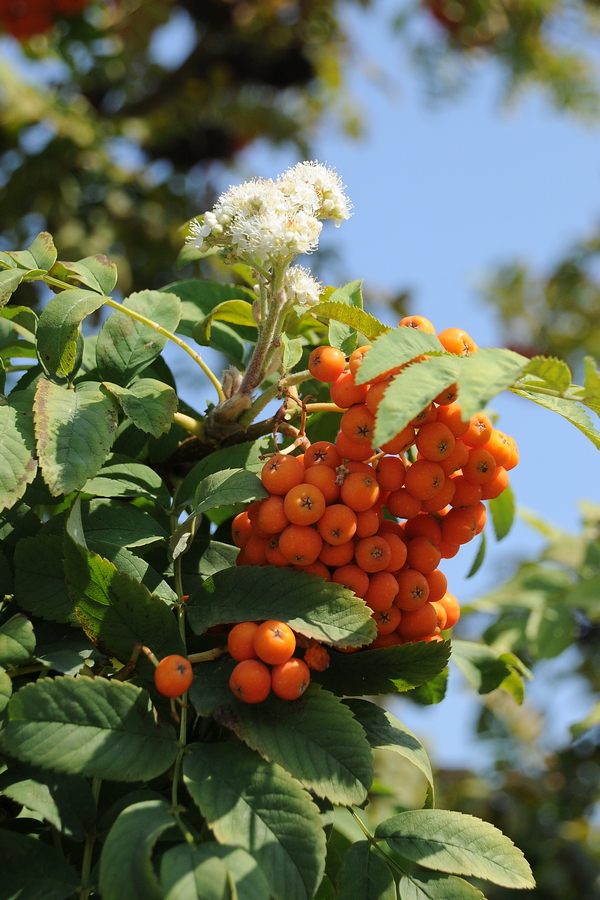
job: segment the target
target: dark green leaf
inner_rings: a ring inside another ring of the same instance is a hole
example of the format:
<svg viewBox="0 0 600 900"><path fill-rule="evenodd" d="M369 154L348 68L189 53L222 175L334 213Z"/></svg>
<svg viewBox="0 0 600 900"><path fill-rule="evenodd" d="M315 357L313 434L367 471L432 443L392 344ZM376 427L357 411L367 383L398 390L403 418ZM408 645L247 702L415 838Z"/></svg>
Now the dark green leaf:
<svg viewBox="0 0 600 900"><path fill-rule="evenodd" d="M56 260L57 256L57 252L51 235L47 232L41 232L35 238L28 248L27 252L29 252L35 261L36 267L46 272L50 269Z"/></svg>
<svg viewBox="0 0 600 900"><path fill-rule="evenodd" d="M101 679L59 677L55 679L44 678L27 684L11 697L8 707L8 720L1 738L4 751L24 761L61 772L104 778L117 781L139 781L150 780L165 771L173 763L178 751L174 730L164 723L157 724L148 693L131 684Z"/></svg>
<svg viewBox="0 0 600 900"><path fill-rule="evenodd" d="M332 653L329 667L323 673L315 672L312 677L334 693L350 696L370 695L402 692L426 683L440 672L446 666L450 653L450 644L445 642L427 643L419 642L414 644L406 644L378 650L367 650L351 654Z"/></svg>
<svg viewBox="0 0 600 900"><path fill-rule="evenodd" d="M443 875L436 873L416 872L402 877L399 883L399 892L400 900L485 900L484 895L475 887L463 879L450 875Z"/></svg>
<svg viewBox="0 0 600 900"><path fill-rule="evenodd" d="M193 514L196 516L205 511L219 507L232 505L238 502L244 502L269 497L268 491L264 487L261 480L255 473L242 469L226 469L220 472L209 475L200 483L194 500L195 506Z"/></svg>
<svg viewBox="0 0 600 900"><path fill-rule="evenodd" d="M74 371L77 355L77 343L80 333L80 325L84 318L99 308L104 303L104 298L96 293L81 289L71 289L63 291L50 299L40 315L36 336L38 356L45 371L52 375L68 376Z"/></svg>
<svg viewBox="0 0 600 900"><path fill-rule="evenodd" d="M149 326L139 322L123 312L115 311L109 317L99 333L96 348L96 362L102 380L126 386L158 357L168 339ZM181 315L181 303L175 294L146 290L131 295L123 301L123 306L146 317L170 332L175 332Z"/></svg>
<svg viewBox="0 0 600 900"><path fill-rule="evenodd" d="M177 328L178 333L192 338L194 327L206 317L218 306L227 301L244 299L250 306L256 298L253 291L238 285L234 285L196 279L192 279L184 282L177 282L166 286L161 290L176 294L182 302L182 312L181 319ZM215 321L212 329L216 332L223 327L220 322Z"/></svg>
<svg viewBox="0 0 600 900"><path fill-rule="evenodd" d="M446 667L426 683L409 691L407 694L408 699L420 705L433 705L441 702L445 697L447 690L449 671L448 667Z"/></svg>
<svg viewBox="0 0 600 900"><path fill-rule="evenodd" d="M5 269L0 272L0 308L4 307L23 279L25 272L21 269Z"/></svg>
<svg viewBox="0 0 600 900"><path fill-rule="evenodd" d="M2 874L0 881L0 900L64 900L75 892L80 884L80 878L77 872L57 850L41 841L29 836L2 829L0 833L0 870Z"/></svg>
<svg viewBox="0 0 600 900"><path fill-rule="evenodd" d="M7 669L16 667L28 661L34 653L36 642L32 623L25 615L18 613L12 617L0 627L0 665Z"/></svg>
<svg viewBox="0 0 600 900"><path fill-rule="evenodd" d="M111 293L117 282L117 266L103 254L96 254L73 263L61 261L56 262L49 273L58 279L67 281L74 284L80 284L98 293L106 295Z"/></svg>
<svg viewBox="0 0 600 900"><path fill-rule="evenodd" d="M498 542L507 535L511 529L514 519L516 509L514 495L509 484L502 493L496 498L489 500L489 507L492 514L492 520L495 533Z"/></svg>
<svg viewBox="0 0 600 900"><path fill-rule="evenodd" d="M145 496L157 502L164 508L168 508L170 504L170 498L168 490L164 482L156 472L148 466L120 454L112 454L96 476L89 480L82 488L83 493L87 493L99 497L134 497Z"/></svg>
<svg viewBox="0 0 600 900"><path fill-rule="evenodd" d="M171 607L178 599L175 592L154 568L141 558L125 548L90 538L88 542L89 549L109 561L121 572L142 583L150 593L155 595Z"/></svg>
<svg viewBox="0 0 600 900"><path fill-rule="evenodd" d="M193 501L200 482L209 475L220 472L225 469L235 469L240 468L259 473L266 462L259 457L272 447L272 438L263 437L253 442L246 442L214 452L198 462L185 478L177 490L176 499L177 508L181 508L191 505Z"/></svg>
<svg viewBox="0 0 600 900"><path fill-rule="evenodd" d="M167 851L163 856L161 862L161 879L162 887L165 892L165 900L233 900L232 888L227 868L221 860L211 852L211 848L205 844L199 845L181 844Z"/></svg>
<svg viewBox="0 0 600 900"><path fill-rule="evenodd" d="M345 854L338 875L336 896L343 900L396 900L396 886L391 870L385 861L366 840L354 843Z"/></svg>
<svg viewBox="0 0 600 900"><path fill-rule="evenodd" d="M0 775L0 792L41 815L60 832L72 840L83 841L86 831L92 833L94 829L96 806L90 786L82 776L59 774L24 764L17 764Z"/></svg>
<svg viewBox="0 0 600 900"><path fill-rule="evenodd" d="M55 496L81 489L86 482L97 473L110 451L117 426L118 415L115 401L94 382L83 382L77 385L74 390L67 389L42 378L38 382L34 404L34 417L38 454L43 477L51 492Z"/></svg>
<svg viewBox="0 0 600 900"><path fill-rule="evenodd" d="M178 405L177 395L170 386L154 379L143 378L131 384L128 389L109 382L104 382L104 386L116 397L125 415L140 429L156 438L169 431Z"/></svg>
<svg viewBox="0 0 600 900"><path fill-rule="evenodd" d="M169 536L154 517L135 506L122 501L102 498L82 504L82 522L85 535L92 541L101 541L123 547L139 547L167 540Z"/></svg>
<svg viewBox="0 0 600 900"><path fill-rule="evenodd" d="M0 667L0 713L2 713L6 707L10 699L12 692L12 680L3 667Z"/></svg>
<svg viewBox="0 0 600 900"><path fill-rule="evenodd" d="M419 810L402 813L383 822L376 828L375 837L379 840L385 840L393 850L427 868L459 875L475 876L506 887L517 888L530 888L535 886L531 870L521 851L494 826L472 816L446 810Z"/></svg>
<svg viewBox="0 0 600 900"><path fill-rule="evenodd" d="M512 670L500 657L499 652L485 645L469 641L453 640L452 647L452 657L472 686L481 694L486 694L499 687L505 678L511 674Z"/></svg>
<svg viewBox="0 0 600 900"><path fill-rule="evenodd" d="M327 643L334 643L340 646L360 646L374 639L375 627L368 607L348 590L334 583L328 583L319 577L283 568L247 566L229 569L215 574L190 596L187 606L190 626L199 635L214 624L245 621L249 619L275 619L286 622L297 632Z"/></svg>
<svg viewBox="0 0 600 900"><path fill-rule="evenodd" d="M15 600L24 609L42 618L62 623L75 622L73 605L69 596L62 565L62 539L57 535L40 534L35 537L29 537L21 540L17 545L14 558L15 572Z"/></svg>
<svg viewBox="0 0 600 900"><path fill-rule="evenodd" d="M192 853L188 855L187 860L194 859L198 864L208 859L219 860L224 866L235 886L237 893L235 900L269 900L270 896L269 886L255 859L246 851L238 847L223 846L214 842L205 842L192 848L187 845L180 845L164 854L161 866L161 880L165 889L167 880L165 870L168 865L168 876L172 876L179 863L183 863L180 871L185 872L188 867L184 857L183 848L187 850L192 849ZM204 900L205 895L199 892L191 895L191 900ZM191 884L189 874L182 889ZM170 900L180 900L180 896L178 892ZM173 890L178 891L180 882L173 885ZM210 893L206 897L213 897Z"/></svg>
<svg viewBox="0 0 600 900"><path fill-rule="evenodd" d="M27 409L26 395L22 392L16 392L8 398L8 402L0 407L0 509L9 509L22 497L28 486L34 479L37 471L37 465L31 408Z"/></svg>
<svg viewBox="0 0 600 900"><path fill-rule="evenodd" d="M149 800L128 806L118 817L107 836L101 855L99 874L99 887L103 900L162 900L163 894L151 860L153 848L162 833L172 826L174 821L166 801Z"/></svg>
<svg viewBox="0 0 600 900"><path fill-rule="evenodd" d="M237 844L254 856L269 881L271 892L277 900L312 900L324 872L325 840L317 808L308 795L289 774L276 764L266 762L256 753L237 741L223 744L194 744L189 747L183 766L186 786L219 842Z"/></svg>
<svg viewBox="0 0 600 900"><path fill-rule="evenodd" d="M481 567L485 558L486 550L486 537L485 532L481 532L481 538L478 550L472 565L465 578L469 578L475 575Z"/></svg>

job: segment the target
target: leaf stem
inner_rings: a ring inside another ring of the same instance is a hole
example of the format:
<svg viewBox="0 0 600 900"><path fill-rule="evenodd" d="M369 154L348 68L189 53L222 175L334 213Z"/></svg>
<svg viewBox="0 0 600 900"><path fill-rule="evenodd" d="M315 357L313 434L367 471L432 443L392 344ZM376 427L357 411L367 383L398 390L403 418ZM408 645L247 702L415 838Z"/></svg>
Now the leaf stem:
<svg viewBox="0 0 600 900"><path fill-rule="evenodd" d="M510 389L512 391L524 391L530 393L537 393L567 400L580 402L585 404L585 401L583 397L574 395L569 391L559 391L555 389L547 388L540 386L529 385L525 383L516 382Z"/></svg>
<svg viewBox="0 0 600 900"><path fill-rule="evenodd" d="M401 875L409 875L406 871L382 850L377 839L369 831L360 818L351 807L346 807L365 835L366 838L371 847L378 852L380 856L384 859L386 863L396 870Z"/></svg>
<svg viewBox="0 0 600 900"><path fill-rule="evenodd" d="M176 412L173 419L174 423L178 424L191 434L195 436L203 443L208 444L204 419L196 419L186 414L180 412Z"/></svg>
<svg viewBox="0 0 600 900"><path fill-rule="evenodd" d="M313 377L308 370L302 370L301 372L289 374L265 390L254 402L247 411L243 413L238 422L243 426L250 424L269 402L277 397L282 387L290 387L301 383Z"/></svg>

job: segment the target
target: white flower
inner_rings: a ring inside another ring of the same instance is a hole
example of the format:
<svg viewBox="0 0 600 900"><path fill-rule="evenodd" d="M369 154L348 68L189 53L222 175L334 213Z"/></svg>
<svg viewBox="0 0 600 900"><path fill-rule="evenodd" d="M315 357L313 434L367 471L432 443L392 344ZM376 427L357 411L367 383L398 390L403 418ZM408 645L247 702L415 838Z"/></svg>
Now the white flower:
<svg viewBox="0 0 600 900"><path fill-rule="evenodd" d="M313 306L319 302L319 295L323 290L322 285L315 279L312 276L308 270L299 266L289 267L286 273L285 282L285 288L288 299L295 297L296 301L301 305L309 307Z"/></svg>
<svg viewBox="0 0 600 900"><path fill-rule="evenodd" d="M312 212L317 218L332 219L338 227L344 219L350 218L351 204L344 192L344 186L338 174L332 169L315 161L305 161L290 168L278 181L282 186L282 190L292 197L310 197L310 188L317 195L317 201L313 207Z"/></svg>

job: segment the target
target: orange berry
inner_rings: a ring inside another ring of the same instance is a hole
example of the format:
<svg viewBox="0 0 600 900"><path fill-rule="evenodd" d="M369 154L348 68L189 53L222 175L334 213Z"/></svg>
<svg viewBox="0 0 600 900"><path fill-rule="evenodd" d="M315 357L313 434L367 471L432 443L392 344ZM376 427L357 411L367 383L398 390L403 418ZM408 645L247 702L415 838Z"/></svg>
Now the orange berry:
<svg viewBox="0 0 600 900"><path fill-rule="evenodd" d="M407 555L406 559L409 566L425 575L437 568L441 559L441 555L437 546L425 536L418 536L407 542Z"/></svg>
<svg viewBox="0 0 600 900"><path fill-rule="evenodd" d="M508 462L504 463L504 468L508 471L515 467L519 461L519 452L516 443L512 437L507 436L510 443L512 447L512 453L511 457Z"/></svg>
<svg viewBox="0 0 600 900"><path fill-rule="evenodd" d="M243 548L252 534L252 524L246 510L245 510L234 517L232 524L232 538L236 547Z"/></svg>
<svg viewBox="0 0 600 900"><path fill-rule="evenodd" d="M284 509L284 498L279 495L272 495L261 503L258 514L257 521L260 529L264 532L271 534L280 533L290 523Z"/></svg>
<svg viewBox="0 0 600 900"><path fill-rule="evenodd" d="M485 526L487 517L487 511L485 505L481 502L475 505L474 510L477 516L477 526L475 534L477 535L481 533L481 532Z"/></svg>
<svg viewBox="0 0 600 900"><path fill-rule="evenodd" d="M302 566L294 566L295 569L304 571L305 573L317 575L328 582L332 579L329 570L326 565L319 560L314 561L316 562Z"/></svg>
<svg viewBox="0 0 600 900"><path fill-rule="evenodd" d="M504 467L506 463L510 461L513 451L513 446L509 438L504 434L496 429L493 429L488 441L483 445L486 450L491 453L495 460L497 465Z"/></svg>
<svg viewBox="0 0 600 900"><path fill-rule="evenodd" d="M454 402L448 405L441 405L437 411L437 421L446 425L452 432L455 438L460 438L469 430L469 421L465 422L462 416L462 408L458 402Z"/></svg>
<svg viewBox="0 0 600 900"><path fill-rule="evenodd" d="M383 536L390 548L391 556L388 564L383 571L393 573L399 571L405 564L407 556L407 546L403 538L393 532L385 532L380 529L379 536Z"/></svg>
<svg viewBox="0 0 600 900"><path fill-rule="evenodd" d="M376 415L379 405L389 385L389 381L380 381L370 387L365 400L365 403L369 411L374 415Z"/></svg>
<svg viewBox="0 0 600 900"><path fill-rule="evenodd" d="M350 539L348 542L335 546L324 541L319 556L319 560L327 566L339 567L344 566L351 562L354 557L354 542Z"/></svg>
<svg viewBox="0 0 600 900"><path fill-rule="evenodd" d="M339 408L346 409L357 403L364 403L369 389L369 385L356 385L354 378L351 372L342 373L331 385L330 390L331 399Z"/></svg>
<svg viewBox="0 0 600 900"><path fill-rule="evenodd" d="M296 647L296 638L291 628L285 623L274 620L267 620L258 627L253 639L254 649L258 658L267 663L274 665L284 662L292 656Z"/></svg>
<svg viewBox="0 0 600 900"><path fill-rule="evenodd" d="M369 649L383 649L402 644L402 640L396 631L393 631L388 634L378 634L376 638L369 644Z"/></svg>
<svg viewBox="0 0 600 900"><path fill-rule="evenodd" d="M289 566L290 563L280 550L279 545L279 535L273 535L266 543L265 554L267 562L270 565L281 567Z"/></svg>
<svg viewBox="0 0 600 900"><path fill-rule="evenodd" d="M378 460L376 471L377 480L381 490L393 492L399 490L404 484L406 470L402 461L396 456L385 456Z"/></svg>
<svg viewBox="0 0 600 900"><path fill-rule="evenodd" d="M433 634L438 625L438 619L436 611L431 603L426 602L419 608L412 611L406 611L402 613L402 617L397 629L399 635L405 640L413 641Z"/></svg>
<svg viewBox="0 0 600 900"><path fill-rule="evenodd" d="M263 465L261 479L265 488L270 494L285 495L293 487L302 483L304 476L304 465L296 458L288 455L276 454Z"/></svg>
<svg viewBox="0 0 600 900"><path fill-rule="evenodd" d="M372 469L369 474L357 473L350 474L345 478L341 488L341 498L344 504L354 511L359 512L369 509L376 503L379 497L380 490L375 473Z"/></svg>
<svg viewBox="0 0 600 900"><path fill-rule="evenodd" d="M369 587L364 596L364 600L373 611L379 611L389 609L398 593L398 583L395 577L389 572L382 571L372 574L369 580Z"/></svg>
<svg viewBox="0 0 600 900"><path fill-rule="evenodd" d="M373 436L375 421L374 417L365 404L355 404L346 411L342 416L340 424L341 430L349 440L363 444L368 444L371 448L373 445Z"/></svg>
<svg viewBox="0 0 600 900"><path fill-rule="evenodd" d="M399 327L410 327L431 334L435 334L435 329L432 323L425 317L419 315L405 316L399 323Z"/></svg>
<svg viewBox="0 0 600 900"><path fill-rule="evenodd" d="M229 681L230 688L236 697L247 703L258 703L264 701L269 695L271 688L271 672L263 663L256 659L248 659L238 663L231 674Z"/></svg>
<svg viewBox="0 0 600 900"><path fill-rule="evenodd" d="M358 597L363 598L369 586L369 578L365 571L357 565L349 564L338 568L332 573L331 581L339 584L351 590Z"/></svg>
<svg viewBox="0 0 600 900"><path fill-rule="evenodd" d="M336 504L326 508L323 514L317 524L317 528L323 540L332 545L337 545L346 543L351 540L355 533L357 528L356 515L349 507L343 504Z"/></svg>
<svg viewBox="0 0 600 900"><path fill-rule="evenodd" d="M432 543L437 544L442 535L440 524L435 518L429 515L420 514L407 521L404 529L406 539L411 540L419 536L426 536Z"/></svg>
<svg viewBox="0 0 600 900"><path fill-rule="evenodd" d="M410 611L420 608L427 601L429 594L429 586L426 577L420 572L406 566L396 576L399 589L394 602L401 610Z"/></svg>
<svg viewBox="0 0 600 900"><path fill-rule="evenodd" d="M436 421L432 423L422 426L417 433L416 442L417 449L424 458L429 460L438 462L450 456L454 449L455 445L455 438L450 429L442 423Z"/></svg>
<svg viewBox="0 0 600 900"><path fill-rule="evenodd" d="M444 518L442 524L442 539L453 544L464 544L468 542L475 536L478 525L478 515L473 506L468 508L453 508Z"/></svg>
<svg viewBox="0 0 600 900"><path fill-rule="evenodd" d="M440 491L432 498L428 500L422 501L421 511L429 513L433 512L437 512L443 509L447 506L452 503L455 491L455 486L451 479L447 477Z"/></svg>
<svg viewBox="0 0 600 900"><path fill-rule="evenodd" d="M438 620L438 627L442 630L446 629L447 617L447 613L444 607L438 602L433 601L429 601L434 608L436 612Z"/></svg>
<svg viewBox="0 0 600 900"><path fill-rule="evenodd" d="M304 655L304 662L310 669L318 671L324 671L328 668L330 661L330 656L326 648L316 641L312 640Z"/></svg>
<svg viewBox="0 0 600 900"><path fill-rule="evenodd" d="M367 510L355 513L357 525L356 530L356 537L361 538L370 537L378 532L380 525L379 507L373 507Z"/></svg>
<svg viewBox="0 0 600 900"><path fill-rule="evenodd" d="M398 454L402 453L410 447L414 443L415 435L415 429L412 424L409 424L392 439L380 445L380 448L387 454Z"/></svg>
<svg viewBox="0 0 600 900"><path fill-rule="evenodd" d="M496 499L508 487L509 481L509 477L507 472L502 466L498 466L492 478L481 486L481 500Z"/></svg>
<svg viewBox="0 0 600 900"><path fill-rule="evenodd" d="M470 481L462 475L455 475L450 480L455 484L455 492L451 504L454 507L467 507L472 506L477 503L482 499L482 488L480 484L476 484Z"/></svg>
<svg viewBox="0 0 600 900"><path fill-rule="evenodd" d="M444 474L448 476L461 469L463 465L467 463L468 459L469 448L465 445L463 441L457 439L453 452L445 459L438 462L444 472Z"/></svg>
<svg viewBox="0 0 600 900"><path fill-rule="evenodd" d="M273 692L280 698L286 700L293 700L297 699L304 693L310 682L310 670L304 661L296 658L292 658L274 667L271 674L272 688Z"/></svg>
<svg viewBox="0 0 600 900"><path fill-rule="evenodd" d="M313 485L320 490L327 504L333 503L339 498L340 492L340 486L337 482L337 478L335 470L325 465L315 465L306 469L304 479L304 483Z"/></svg>
<svg viewBox="0 0 600 900"><path fill-rule="evenodd" d="M323 466L328 467L334 470L341 464L342 460L334 444L328 441L319 441L314 443L305 451L304 458L304 465L307 470L314 466Z"/></svg>
<svg viewBox="0 0 600 900"><path fill-rule="evenodd" d="M414 497L404 487L399 490L391 493L387 500L387 506L388 510L391 514L400 518L404 518L409 519L416 515L420 512L422 505L422 501Z"/></svg>
<svg viewBox="0 0 600 900"><path fill-rule="evenodd" d="M248 659L256 659L257 655L253 643L254 637L259 626L256 622L249 621L236 624L228 634L227 648L232 658L239 662Z"/></svg>
<svg viewBox="0 0 600 900"><path fill-rule="evenodd" d="M247 560L247 564L255 566L263 566L268 564L266 555L267 539L259 537L253 534L249 539L244 548L244 553Z"/></svg>
<svg viewBox="0 0 600 900"><path fill-rule="evenodd" d="M371 345L365 345L353 351L349 358L349 369L355 379L358 371L369 349L371 349Z"/></svg>
<svg viewBox="0 0 600 900"><path fill-rule="evenodd" d="M346 460L341 466L343 477L339 481L340 485L342 484L345 477L350 474L362 473L369 475L373 475L373 469L369 464L362 461L354 460ZM340 469L338 469L338 476L340 472Z"/></svg>
<svg viewBox="0 0 600 900"><path fill-rule="evenodd" d="M326 383L332 382L338 378L345 369L345 357L342 351L336 348L330 346L316 347L310 354L308 364L308 368L314 378L319 381Z"/></svg>
<svg viewBox="0 0 600 900"><path fill-rule="evenodd" d="M463 477L468 481L474 484L483 484L491 480L495 473L496 469L496 463L493 456L483 447L475 447L469 451L469 457L467 462L462 468Z"/></svg>
<svg viewBox="0 0 600 900"><path fill-rule="evenodd" d="M191 664L187 658L174 654L163 658L155 669L154 675L156 688L163 695L169 697L178 697L185 693L191 685L194 677Z"/></svg>
<svg viewBox="0 0 600 900"><path fill-rule="evenodd" d="M458 328L449 328L443 330L438 334L438 338L447 352L461 356L468 356L476 352L477 346L469 335L464 331Z"/></svg>
<svg viewBox="0 0 600 900"><path fill-rule="evenodd" d="M458 394L458 383L454 383L442 391L433 401L440 406L448 406L456 401ZM438 411L438 421L439 419L439 409Z"/></svg>
<svg viewBox="0 0 600 900"><path fill-rule="evenodd" d="M281 534L279 540L279 548L286 559L293 565L303 565L312 563L318 558L322 545L322 539L318 532L309 526L290 524Z"/></svg>
<svg viewBox="0 0 600 900"><path fill-rule="evenodd" d="M380 534L384 535L388 533L391 533L398 536L403 541L405 536L404 526L394 520L387 519L383 519L378 530Z"/></svg>
<svg viewBox="0 0 600 900"><path fill-rule="evenodd" d="M448 559L455 557L459 551L460 545L458 542L446 539L442 536L442 540L437 545L441 555L441 558Z"/></svg>
<svg viewBox="0 0 600 900"><path fill-rule="evenodd" d="M419 428L425 425L436 421L438 413L437 408L431 403L414 418L409 424L417 428Z"/></svg>
<svg viewBox="0 0 600 900"><path fill-rule="evenodd" d="M438 602L445 609L447 617L445 628L452 628L460 618L460 607L457 598L447 591L442 598Z"/></svg>
<svg viewBox="0 0 600 900"><path fill-rule="evenodd" d="M284 506L285 515L292 524L308 526L317 522L325 512L326 506L325 498L320 490L312 484L304 483L291 488L285 495Z"/></svg>
<svg viewBox="0 0 600 900"><path fill-rule="evenodd" d="M443 471L438 463L424 459L416 461L407 469L405 479L405 485L406 489L412 496L421 501L432 499L442 488L445 480L445 476Z"/></svg>
<svg viewBox="0 0 600 900"><path fill-rule="evenodd" d="M376 536L365 538L358 542L355 549L355 557L357 565L364 571L368 573L372 573L382 571L387 567L391 559L391 550L385 538L376 535Z"/></svg>
<svg viewBox="0 0 600 900"><path fill-rule="evenodd" d="M471 417L468 430L462 437L463 442L470 448L482 446L490 440L493 432L493 426L491 420L481 412Z"/></svg>
<svg viewBox="0 0 600 900"><path fill-rule="evenodd" d="M336 448L342 457L346 459L358 461L363 461L370 458L373 454L373 448L371 444L367 442L359 442L350 440L341 430L336 437Z"/></svg>
<svg viewBox="0 0 600 900"><path fill-rule="evenodd" d="M444 573L440 569L436 569L425 575L429 588L428 600L431 602L437 602L443 597L447 590L447 579Z"/></svg>
<svg viewBox="0 0 600 900"><path fill-rule="evenodd" d="M396 630L400 623L402 617L399 608L392 604L389 609L377 611L371 616L376 624L378 635L387 635Z"/></svg>

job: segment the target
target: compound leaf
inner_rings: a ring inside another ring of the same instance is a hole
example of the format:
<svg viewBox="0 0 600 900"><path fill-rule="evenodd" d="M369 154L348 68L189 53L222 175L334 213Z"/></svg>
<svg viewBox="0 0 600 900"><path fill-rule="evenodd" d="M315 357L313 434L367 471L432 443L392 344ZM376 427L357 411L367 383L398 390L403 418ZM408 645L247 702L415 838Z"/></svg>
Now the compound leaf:
<svg viewBox="0 0 600 900"><path fill-rule="evenodd" d="M99 308L104 303L104 298L96 293L81 289L70 289L61 292L50 299L40 315L36 336L37 350L40 362L47 373L68 376L74 369L78 353L77 348L81 322L87 316Z"/></svg>
<svg viewBox="0 0 600 900"><path fill-rule="evenodd" d="M464 879L449 875L442 875L438 873L414 872L401 878L399 885L399 892L400 900L485 900L484 895L476 888Z"/></svg>
<svg viewBox="0 0 600 900"><path fill-rule="evenodd" d="M356 377L357 383L362 384L388 371L412 361L424 354L434 354L439 355L445 353L444 348L436 336L410 327L400 327L389 331L376 339L363 360Z"/></svg>
<svg viewBox="0 0 600 900"><path fill-rule="evenodd" d="M2 879L0 883L0 900L64 900L77 890L81 880L78 873L56 849L32 837L4 829L0 831L0 868L2 872Z"/></svg>

